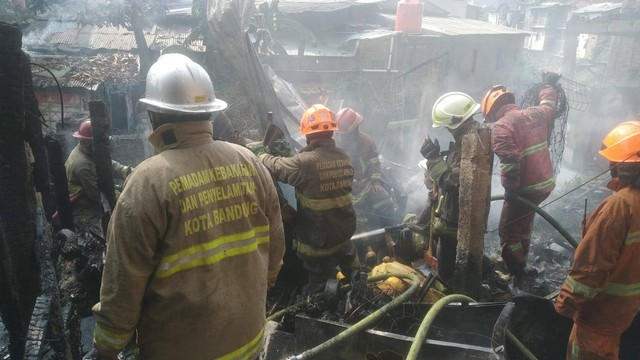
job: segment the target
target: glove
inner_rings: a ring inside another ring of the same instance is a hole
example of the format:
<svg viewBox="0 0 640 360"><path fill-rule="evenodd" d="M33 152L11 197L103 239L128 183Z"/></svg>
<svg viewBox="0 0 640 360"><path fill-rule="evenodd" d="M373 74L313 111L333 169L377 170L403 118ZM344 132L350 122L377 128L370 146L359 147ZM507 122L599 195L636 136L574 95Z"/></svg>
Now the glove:
<svg viewBox="0 0 640 360"><path fill-rule="evenodd" d="M432 141L428 135L427 135L424 140L422 145L420 149L420 152L426 160L431 160L435 158L440 155L440 146L438 140Z"/></svg>
<svg viewBox="0 0 640 360"><path fill-rule="evenodd" d="M272 150L271 155L279 156L284 157L289 157L291 154L291 148L289 142L283 139L278 139L280 140L276 140L271 144L270 149Z"/></svg>
<svg viewBox="0 0 640 360"><path fill-rule="evenodd" d="M251 144L247 146L255 155L259 155L263 153L267 153L266 148L262 143L256 143L252 145Z"/></svg>
<svg viewBox="0 0 640 360"><path fill-rule="evenodd" d="M562 75L552 72L543 71L542 74L542 82L547 85L554 86L555 86L562 76Z"/></svg>

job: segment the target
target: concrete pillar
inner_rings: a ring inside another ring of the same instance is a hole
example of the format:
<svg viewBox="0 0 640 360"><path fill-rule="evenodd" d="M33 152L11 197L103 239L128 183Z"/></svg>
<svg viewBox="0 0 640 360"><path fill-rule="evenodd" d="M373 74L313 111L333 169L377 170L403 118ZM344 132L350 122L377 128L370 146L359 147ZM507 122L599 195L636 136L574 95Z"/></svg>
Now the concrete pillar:
<svg viewBox="0 0 640 360"><path fill-rule="evenodd" d="M484 248L484 236L489 208L491 179L493 159L493 152L491 146L490 130L488 126L483 126L478 131L464 136L462 142L462 151L460 168L459 213L459 219L457 241L457 256L453 287L458 291L477 299L481 288L482 272L482 263Z"/></svg>

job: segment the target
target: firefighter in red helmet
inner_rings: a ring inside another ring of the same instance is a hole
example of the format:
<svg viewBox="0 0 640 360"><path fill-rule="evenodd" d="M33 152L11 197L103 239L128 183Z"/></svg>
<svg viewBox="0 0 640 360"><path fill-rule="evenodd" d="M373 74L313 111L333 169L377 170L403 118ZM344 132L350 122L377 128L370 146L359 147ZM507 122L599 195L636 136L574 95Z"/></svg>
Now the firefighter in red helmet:
<svg viewBox="0 0 640 360"><path fill-rule="evenodd" d="M86 225L99 226L103 213L97 182L97 178L93 152L92 135L92 129L90 119L82 121L77 131L72 134L73 137L79 140L77 145L71 152L65 163L66 172L68 183L68 188L72 205L73 218L76 225L82 227ZM123 165L112 159L113 176L123 180L132 172L133 168L129 166Z"/></svg>
<svg viewBox="0 0 640 360"><path fill-rule="evenodd" d="M354 168L353 201L355 208L365 214L370 228L379 228L392 225L393 201L389 194L383 186L383 179L377 146L372 138L360 129L363 119L362 115L350 108L341 108L336 115L339 128L336 138L336 145L347 153L351 159Z"/></svg>

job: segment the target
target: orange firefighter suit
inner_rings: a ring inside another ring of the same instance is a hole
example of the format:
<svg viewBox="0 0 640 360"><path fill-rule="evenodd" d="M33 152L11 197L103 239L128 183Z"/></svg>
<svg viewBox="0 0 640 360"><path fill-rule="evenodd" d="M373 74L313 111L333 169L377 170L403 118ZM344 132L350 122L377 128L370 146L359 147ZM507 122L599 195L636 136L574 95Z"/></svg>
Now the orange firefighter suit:
<svg viewBox="0 0 640 360"><path fill-rule="evenodd" d="M326 280L335 276L335 262L339 265L343 274L348 275L359 267L359 263L355 247L350 239L356 229L356 217L352 202L353 169L348 155L336 147L333 139L329 138L308 139L308 145L293 157L280 157L263 153L258 156L278 181L282 181L295 187L297 204L296 227L293 243L293 247L309 272L309 292L323 291Z"/></svg>
<svg viewBox="0 0 640 360"><path fill-rule="evenodd" d="M570 338L567 359L618 359L618 349L621 335L630 325L640 307L640 187L627 186L620 189L601 203L590 217L585 227L585 234L576 251L572 267L556 301L556 310L562 315L573 318L574 324ZM615 180L610 184L615 185Z"/></svg>
<svg viewBox="0 0 640 360"><path fill-rule="evenodd" d="M117 354L136 334L141 359L255 359L260 352L265 324L265 304L268 285L274 282L281 266L284 249L284 237L277 193L269 172L249 150L235 144L212 140L212 125L207 121L164 124L151 133L150 141L160 153L142 162L127 180L109 224L106 257L99 303L93 309L96 320L93 345L105 356Z"/></svg>
<svg viewBox="0 0 640 360"><path fill-rule="evenodd" d="M515 104L508 104L501 107L496 114L497 120L492 130L492 144L494 152L500 159L501 181L505 191L505 200L501 215L499 232L502 249L502 256L509 270L517 276L522 273L526 264L535 212L517 201L510 201L509 194L516 194L538 205L547 198L556 185L549 149L548 138L550 124L553 120L556 111L557 93L553 87L547 86L539 92L540 105L520 110Z"/></svg>

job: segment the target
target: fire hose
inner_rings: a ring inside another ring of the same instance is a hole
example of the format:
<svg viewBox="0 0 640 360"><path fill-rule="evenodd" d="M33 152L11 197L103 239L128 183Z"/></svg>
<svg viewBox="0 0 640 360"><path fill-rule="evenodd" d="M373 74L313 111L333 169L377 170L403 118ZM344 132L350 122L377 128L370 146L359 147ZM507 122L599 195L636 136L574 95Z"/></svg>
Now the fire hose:
<svg viewBox="0 0 640 360"><path fill-rule="evenodd" d="M323 343L311 349L305 351L300 354L288 358L287 360L300 360L312 358L318 354L329 349L353 335L365 329L393 309L405 302L418 288L420 284L420 280L415 274L409 273L389 273L368 278L366 282L374 282L384 280L390 277L396 277L411 280L411 287L399 296L387 304L334 337Z"/></svg>
<svg viewBox="0 0 640 360"><path fill-rule="evenodd" d="M441 310L447 305L454 302L460 302L465 303L476 302L471 298L461 294L453 294L444 297L436 302L427 313L423 319L415 336L406 359L407 360L417 360L421 348L426 339L430 327ZM515 335L507 328L506 333L507 338L520 350L527 360L538 360Z"/></svg>
<svg viewBox="0 0 640 360"><path fill-rule="evenodd" d="M516 198L523 204L533 210L546 220L552 226L571 244L574 249L578 247L578 242L549 214L540 207L528 200L522 197L516 195ZM504 200L504 195L495 195L491 197L491 201Z"/></svg>

